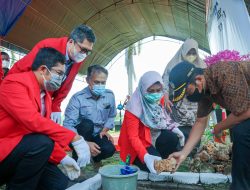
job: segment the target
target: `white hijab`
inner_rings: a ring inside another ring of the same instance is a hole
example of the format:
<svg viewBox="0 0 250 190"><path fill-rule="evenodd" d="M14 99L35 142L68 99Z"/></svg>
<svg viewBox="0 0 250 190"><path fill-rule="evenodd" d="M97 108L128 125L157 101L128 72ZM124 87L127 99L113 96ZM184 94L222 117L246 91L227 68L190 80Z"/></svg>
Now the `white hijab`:
<svg viewBox="0 0 250 190"><path fill-rule="evenodd" d="M155 83L159 81L162 86L163 84L161 75L157 72L153 71L148 71L141 77L138 86L133 94L127 104L126 109L140 119L141 122L148 127L152 129L171 129L179 126L178 125L178 124L174 122L162 107L162 106L156 103L157 104L151 104L147 102L144 96L147 92L147 89Z"/></svg>
<svg viewBox="0 0 250 190"><path fill-rule="evenodd" d="M195 40L191 39L186 39L185 41L175 55L170 61L167 65L163 74L164 89L168 92L169 86L169 74L173 67L180 63L180 62L184 61L184 58L191 49L193 48L195 49L197 53L197 57L195 61L193 63L196 67L201 68L206 68L206 65L203 60L199 57L198 50L198 44Z"/></svg>

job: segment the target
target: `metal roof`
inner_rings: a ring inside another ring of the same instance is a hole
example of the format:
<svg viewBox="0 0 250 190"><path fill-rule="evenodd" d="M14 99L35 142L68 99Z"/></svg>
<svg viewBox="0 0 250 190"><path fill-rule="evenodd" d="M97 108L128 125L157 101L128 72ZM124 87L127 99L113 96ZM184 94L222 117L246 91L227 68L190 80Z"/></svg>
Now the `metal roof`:
<svg viewBox="0 0 250 190"><path fill-rule="evenodd" d="M208 41L206 35L206 4L205 0L41 0L33 0L19 20L7 36L5 40L23 48L29 50L39 41L45 38L52 37L59 37L68 35L73 28L80 23L86 24L92 27L97 37L97 41L94 47L94 53L88 59L81 70L83 73L89 64L99 64L106 65L121 51L130 45L140 40L150 36L164 36L182 40L189 38L193 38L198 41L200 48L204 50L209 51Z"/></svg>

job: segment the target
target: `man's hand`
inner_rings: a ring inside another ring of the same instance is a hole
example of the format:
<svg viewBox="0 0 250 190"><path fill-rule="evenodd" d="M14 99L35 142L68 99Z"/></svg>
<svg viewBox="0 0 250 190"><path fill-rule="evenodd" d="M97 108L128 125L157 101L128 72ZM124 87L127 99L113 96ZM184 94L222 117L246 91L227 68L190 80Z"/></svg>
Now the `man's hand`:
<svg viewBox="0 0 250 190"><path fill-rule="evenodd" d="M104 130L100 132L100 137L102 140L103 136L106 136L108 139L109 140L113 143L111 144L114 144L114 141L113 137L106 131Z"/></svg>
<svg viewBox="0 0 250 190"><path fill-rule="evenodd" d="M52 112L50 117L52 118L50 119L57 123L60 124L61 124L61 112Z"/></svg>
<svg viewBox="0 0 250 190"><path fill-rule="evenodd" d="M172 113L171 105L172 107L173 105L172 103L169 99L169 97L167 93L164 93L164 105L167 110L171 113Z"/></svg>
<svg viewBox="0 0 250 190"><path fill-rule="evenodd" d="M176 166L173 172L175 172L179 167L182 162L186 159L187 155L185 154L181 151L177 152L175 152L170 155L169 155L168 159L173 158L177 159L176 160Z"/></svg>
<svg viewBox="0 0 250 190"><path fill-rule="evenodd" d="M225 142L222 138L223 134L223 130L221 130L220 123L219 123L217 124L216 124L212 132L212 134L216 135L215 136L219 141L221 143L225 144Z"/></svg>
<svg viewBox="0 0 250 190"><path fill-rule="evenodd" d="M100 148L96 143L92 142L87 142L88 146L89 145L91 156L95 157L96 156L101 153Z"/></svg>
<svg viewBox="0 0 250 190"><path fill-rule="evenodd" d="M89 146L85 140L84 140L82 136L81 139L74 142L72 142L73 147L75 150L77 154L78 158L77 162L80 167L84 167L88 164L90 163L90 158L91 158Z"/></svg>
<svg viewBox="0 0 250 190"><path fill-rule="evenodd" d="M79 177L80 175L80 168L77 164L74 159L73 159L67 155L60 161L62 162L60 162L66 172L66 175L70 178L68 179L73 180Z"/></svg>

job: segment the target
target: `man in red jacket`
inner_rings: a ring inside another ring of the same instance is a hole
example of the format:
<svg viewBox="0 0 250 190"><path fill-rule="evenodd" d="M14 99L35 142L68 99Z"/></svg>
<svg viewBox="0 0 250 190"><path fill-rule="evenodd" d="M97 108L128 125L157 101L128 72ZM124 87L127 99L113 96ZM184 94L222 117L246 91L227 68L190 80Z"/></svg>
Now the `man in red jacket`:
<svg viewBox="0 0 250 190"><path fill-rule="evenodd" d="M11 69L8 74L10 74L29 71L36 55L40 48L45 47L50 47L54 48L60 52L65 55L66 61L66 66L65 64L66 72L66 76L62 84L61 88L53 92L50 92L52 97L52 110L51 119L56 122L60 124L61 122L61 111L60 106L62 102L69 92L72 86L74 80L83 62L87 56L91 54L92 49L95 42L95 36L91 28L85 25L79 25L72 31L69 37L55 38L51 38L43 40L36 44L32 50L24 57L13 65Z"/></svg>
<svg viewBox="0 0 250 190"><path fill-rule="evenodd" d="M60 86L65 73L65 56L53 48L41 48L37 54L32 65L32 71L25 72L9 75L4 79L0 87L0 145L1 149L0 158L0 184L7 183L8 189L15 190L32 190L36 189L43 190L62 190L66 188L68 180L64 174L57 168L56 164L61 163L66 172L67 176L71 179L77 178L80 174L80 170L79 166L84 166L90 162L90 152L87 144L82 137L50 120L51 108L51 95L47 92L57 90ZM63 148L69 144L71 142L78 156L77 163L63 151Z"/></svg>

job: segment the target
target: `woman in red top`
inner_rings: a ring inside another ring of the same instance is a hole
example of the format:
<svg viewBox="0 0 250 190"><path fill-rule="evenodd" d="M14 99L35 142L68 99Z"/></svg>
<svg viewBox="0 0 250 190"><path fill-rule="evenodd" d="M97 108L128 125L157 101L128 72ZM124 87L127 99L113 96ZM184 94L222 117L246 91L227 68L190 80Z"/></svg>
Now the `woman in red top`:
<svg viewBox="0 0 250 190"><path fill-rule="evenodd" d="M173 122L160 104L159 106L159 101L162 96L163 84L162 79L160 74L154 71L148 71L141 78L138 86L128 102L126 109L119 140L120 151L120 157L125 162L127 155L131 155L131 163L137 165L140 169L156 173L154 166L154 160L159 160L166 157L177 149L178 141L178 136L182 147L184 144L184 136L178 128L178 124Z"/></svg>

